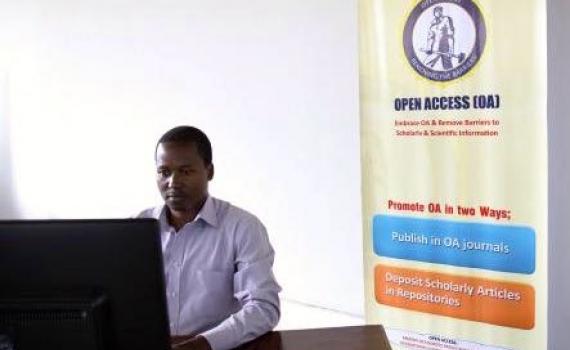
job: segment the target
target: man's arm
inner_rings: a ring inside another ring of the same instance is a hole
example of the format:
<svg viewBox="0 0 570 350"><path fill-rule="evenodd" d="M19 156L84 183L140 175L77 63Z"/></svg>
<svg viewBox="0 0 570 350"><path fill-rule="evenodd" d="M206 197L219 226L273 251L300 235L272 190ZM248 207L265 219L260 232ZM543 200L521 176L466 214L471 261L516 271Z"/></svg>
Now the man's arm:
<svg viewBox="0 0 570 350"><path fill-rule="evenodd" d="M171 337L171 348L174 350L212 350L207 340L202 336L183 336L179 337Z"/></svg>
<svg viewBox="0 0 570 350"><path fill-rule="evenodd" d="M233 314L217 326L199 335L205 338L213 350L224 350L234 348L263 334L273 329L279 320L280 314L280 307L278 295L280 288L276 281L272 271L272 267L274 259L274 252L269 242L266 230L259 220L252 216L248 216L236 227L234 243L235 259L234 288L234 296L240 303L242 307L239 311Z"/></svg>
<svg viewBox="0 0 570 350"><path fill-rule="evenodd" d="M455 27L454 29L453 19L451 18L452 17L446 16L447 25L449 29L449 35L453 37L455 33Z"/></svg>
<svg viewBox="0 0 570 350"><path fill-rule="evenodd" d="M432 25L429 30L428 32L426 45L425 52L428 56L432 54L433 52L433 48L435 40L435 33L433 30L433 25Z"/></svg>

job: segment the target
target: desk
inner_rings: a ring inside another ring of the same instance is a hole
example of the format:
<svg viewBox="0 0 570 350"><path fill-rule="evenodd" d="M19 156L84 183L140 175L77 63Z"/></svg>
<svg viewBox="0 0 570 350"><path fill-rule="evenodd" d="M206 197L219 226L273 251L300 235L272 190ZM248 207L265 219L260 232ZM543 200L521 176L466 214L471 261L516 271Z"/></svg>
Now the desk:
<svg viewBox="0 0 570 350"><path fill-rule="evenodd" d="M270 332L254 340L239 347L235 350L391 350L390 346L383 327L378 325L369 325L365 326L360 326L314 329L278 331Z"/></svg>

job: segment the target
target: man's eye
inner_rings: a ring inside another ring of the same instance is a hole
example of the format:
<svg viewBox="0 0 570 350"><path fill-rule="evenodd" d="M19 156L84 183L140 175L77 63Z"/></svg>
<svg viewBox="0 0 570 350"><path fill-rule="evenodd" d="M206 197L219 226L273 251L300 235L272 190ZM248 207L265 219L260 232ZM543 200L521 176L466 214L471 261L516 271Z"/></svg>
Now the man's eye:
<svg viewBox="0 0 570 350"><path fill-rule="evenodd" d="M170 173L169 171L164 169L160 169L159 171L158 169L158 175L162 177L167 177L171 174Z"/></svg>

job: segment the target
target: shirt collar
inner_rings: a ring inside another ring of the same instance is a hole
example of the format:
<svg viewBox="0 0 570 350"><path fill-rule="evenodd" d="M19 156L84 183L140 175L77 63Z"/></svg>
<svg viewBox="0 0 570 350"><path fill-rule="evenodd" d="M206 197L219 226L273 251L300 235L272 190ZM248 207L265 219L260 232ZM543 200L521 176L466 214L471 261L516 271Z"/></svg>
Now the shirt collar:
<svg viewBox="0 0 570 350"><path fill-rule="evenodd" d="M199 220L203 220L206 223L214 227L218 227L218 221L215 206L214 200L209 194L207 198L201 209L192 222L195 222ZM160 213L158 217L162 231L168 231L171 229L171 225L168 222L166 214L166 204L161 207Z"/></svg>
<svg viewBox="0 0 570 350"><path fill-rule="evenodd" d="M195 221L199 219L203 220L210 225L216 227L218 226L218 221L216 213L215 204L213 198L209 195L206 200L206 201L194 220Z"/></svg>

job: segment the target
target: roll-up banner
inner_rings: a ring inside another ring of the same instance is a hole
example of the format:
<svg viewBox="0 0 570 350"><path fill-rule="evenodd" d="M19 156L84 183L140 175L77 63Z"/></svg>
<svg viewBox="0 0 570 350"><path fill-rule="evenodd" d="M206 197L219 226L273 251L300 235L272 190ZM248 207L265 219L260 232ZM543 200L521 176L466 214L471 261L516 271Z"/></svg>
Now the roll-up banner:
<svg viewBox="0 0 570 350"><path fill-rule="evenodd" d="M546 79L546 4L543 0L359 0L360 42L361 120L366 311L367 322L384 324L393 349L465 350L480 349L546 350L547 345L547 168Z"/></svg>

